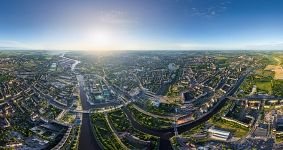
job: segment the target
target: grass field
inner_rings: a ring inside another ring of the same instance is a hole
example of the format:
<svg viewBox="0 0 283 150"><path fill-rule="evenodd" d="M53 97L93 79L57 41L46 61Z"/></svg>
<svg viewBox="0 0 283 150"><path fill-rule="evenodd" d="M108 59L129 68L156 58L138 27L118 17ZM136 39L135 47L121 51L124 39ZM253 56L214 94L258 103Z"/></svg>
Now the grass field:
<svg viewBox="0 0 283 150"><path fill-rule="evenodd" d="M273 94L273 87L272 87L275 80L274 81L275 76L275 72L273 71L272 70L272 66L276 66L274 65L270 65L263 69L258 69L253 73L255 74L251 75L245 79L244 83L241 85L241 89L243 90L245 95L250 94L254 85L256 85L257 89L257 93L265 94Z"/></svg>
<svg viewBox="0 0 283 150"><path fill-rule="evenodd" d="M232 107L233 103L233 101L228 101L224 104L226 105L222 107L220 111L208 120L208 122L219 128L221 128L225 129L229 131L236 137L241 138L245 136L246 136L249 131L249 128L243 126L239 124L225 120L221 118L224 114L227 111Z"/></svg>
<svg viewBox="0 0 283 150"><path fill-rule="evenodd" d="M232 132L235 137L241 138L247 135L249 131L249 129L243 126L236 124L235 123L226 121L222 119L219 120L214 122L213 121L213 125L217 126L216 127L225 129Z"/></svg>
<svg viewBox="0 0 283 150"><path fill-rule="evenodd" d="M264 91L265 92L269 94L272 94L272 86L271 82L256 82L257 91L260 92Z"/></svg>

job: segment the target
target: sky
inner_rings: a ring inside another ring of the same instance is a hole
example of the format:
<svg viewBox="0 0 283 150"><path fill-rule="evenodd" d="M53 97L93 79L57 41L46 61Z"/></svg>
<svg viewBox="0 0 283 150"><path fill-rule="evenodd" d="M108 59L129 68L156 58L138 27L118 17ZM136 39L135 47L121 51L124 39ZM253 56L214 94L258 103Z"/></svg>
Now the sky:
<svg viewBox="0 0 283 150"><path fill-rule="evenodd" d="M238 50L283 50L283 0L0 0L0 49L32 49L55 50Z"/></svg>

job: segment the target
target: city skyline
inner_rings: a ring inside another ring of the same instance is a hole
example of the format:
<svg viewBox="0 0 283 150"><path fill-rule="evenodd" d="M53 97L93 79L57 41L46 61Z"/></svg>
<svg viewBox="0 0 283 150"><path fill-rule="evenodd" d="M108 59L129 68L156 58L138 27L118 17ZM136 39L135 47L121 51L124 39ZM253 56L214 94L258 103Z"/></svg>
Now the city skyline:
<svg viewBox="0 0 283 150"><path fill-rule="evenodd" d="M40 1L29 0L25 1L13 0L14 1L2 0L0 7L0 49L32 49L55 50L283 50L283 31L281 27L283 14L282 6L283 2L278 0L267 1L263 0L252 0L248 1L238 0L210 0L206 1L186 0L165 0L149 1L109 0L105 1L99 0L69 1L63 0L59 2L54 0L44 1Z"/></svg>

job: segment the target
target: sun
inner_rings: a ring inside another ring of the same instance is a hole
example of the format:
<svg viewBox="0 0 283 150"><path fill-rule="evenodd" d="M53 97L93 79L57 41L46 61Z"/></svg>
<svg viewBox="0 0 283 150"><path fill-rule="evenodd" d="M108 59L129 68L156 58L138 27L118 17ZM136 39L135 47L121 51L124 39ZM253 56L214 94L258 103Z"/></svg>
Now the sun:
<svg viewBox="0 0 283 150"><path fill-rule="evenodd" d="M111 33L104 30L95 30L97 31L89 32L87 33L84 40L86 45L85 46L92 48L90 49L101 50L110 49L113 45L115 42L113 35Z"/></svg>
<svg viewBox="0 0 283 150"><path fill-rule="evenodd" d="M92 38L93 43L101 46L106 46L110 44L111 42L111 37L108 33L102 32L98 32L94 34Z"/></svg>

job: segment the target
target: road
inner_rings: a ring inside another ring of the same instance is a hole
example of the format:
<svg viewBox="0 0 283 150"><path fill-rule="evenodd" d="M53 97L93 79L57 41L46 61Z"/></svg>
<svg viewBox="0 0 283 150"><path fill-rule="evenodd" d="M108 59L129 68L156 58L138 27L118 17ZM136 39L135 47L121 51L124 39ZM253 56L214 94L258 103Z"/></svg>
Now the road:
<svg viewBox="0 0 283 150"><path fill-rule="evenodd" d="M160 137L160 145L159 149L172 149L172 146L169 140L170 138L174 136L174 128L164 129L160 130L154 129L150 129L138 123L134 118L131 113L126 107L122 107L122 109L126 114L130 121L133 127L145 133L153 135ZM226 94L222 96L215 106L207 113L202 117L192 122L182 125L178 126L177 129L179 133L182 133L206 121L212 116L220 110L227 100L227 96L232 96L237 90L245 78L247 74L247 73L241 77L237 82ZM79 144L79 150L90 149L100 149L98 143L95 138L91 131L92 131L92 129L90 123L90 119L88 114L83 114L83 116ZM88 110L93 107L87 102L87 100L83 87L82 83L83 83L82 78L78 78L80 85L80 96L83 110Z"/></svg>
<svg viewBox="0 0 283 150"><path fill-rule="evenodd" d="M151 116L155 118L167 119L171 120L175 120L176 117L174 116L164 116L153 114L144 110L136 105L134 103L133 107L139 111L147 115Z"/></svg>
<svg viewBox="0 0 283 150"><path fill-rule="evenodd" d="M138 130L147 134L154 135L160 137L160 140L159 149L162 150L166 149L171 150L172 148L171 141L170 143L169 138L173 136L174 134L174 129L172 128L160 130L154 129L150 129L138 123L134 118L131 113L127 108L123 107L122 108L123 112L124 111L128 118L134 128Z"/></svg>
<svg viewBox="0 0 283 150"><path fill-rule="evenodd" d="M220 110L228 99L227 97L231 96L237 91L241 84L244 80L248 73L247 73L240 77L239 79L236 83L226 94L221 97L217 103L210 111L200 118L192 122L178 126L177 129L179 134L180 134L187 131L192 128L205 122L211 118L209 117L211 117ZM126 114L130 121L133 127L145 133L153 135L160 137L160 149L171 149L172 147L171 143L170 143L169 139L174 136L174 129L173 127L168 129L156 130L158 129L150 129L138 123L134 118L131 113L127 108L123 107L122 108L122 109Z"/></svg>

